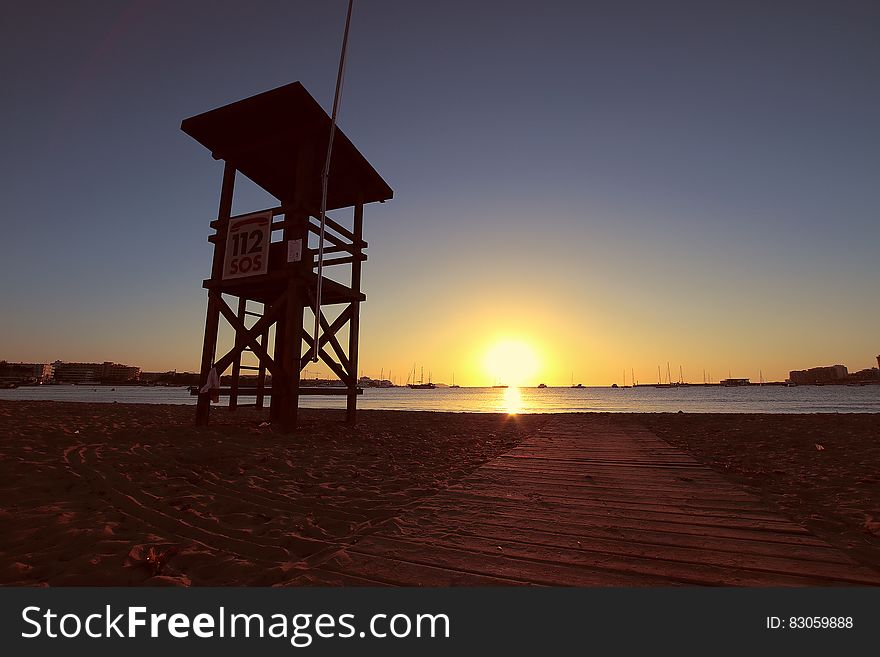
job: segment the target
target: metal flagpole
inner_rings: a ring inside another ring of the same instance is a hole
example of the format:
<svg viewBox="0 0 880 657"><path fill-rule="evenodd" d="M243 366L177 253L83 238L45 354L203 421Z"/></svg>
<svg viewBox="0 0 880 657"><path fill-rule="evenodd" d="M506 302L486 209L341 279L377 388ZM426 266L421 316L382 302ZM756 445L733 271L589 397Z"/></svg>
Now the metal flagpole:
<svg viewBox="0 0 880 657"><path fill-rule="evenodd" d="M320 214L320 226L318 252L316 300L315 309L315 317L313 335L313 345L312 362L319 362L319 346L318 337L321 313L324 247L328 185L332 150L336 127L337 116L342 87L347 50L347 45L353 5L353 0L349 0L335 90L327 152L324 169L322 175L322 190Z"/></svg>

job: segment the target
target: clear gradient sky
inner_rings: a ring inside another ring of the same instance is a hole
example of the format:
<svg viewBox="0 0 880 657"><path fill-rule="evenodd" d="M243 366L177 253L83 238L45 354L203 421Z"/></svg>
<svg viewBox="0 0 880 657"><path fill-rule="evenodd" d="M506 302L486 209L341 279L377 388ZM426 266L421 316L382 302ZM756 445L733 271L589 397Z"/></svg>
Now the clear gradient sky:
<svg viewBox="0 0 880 657"><path fill-rule="evenodd" d="M437 380L472 385L496 383L609 384L633 368L640 382L656 381L657 365L683 366L686 379L740 377L783 379L790 369L843 362L852 370L870 366L880 347L880 8L876 1L515 2L356 0L340 125L396 192L389 204L368 206L364 222L370 260L365 264L360 363L365 374L402 376L417 361ZM206 2L160 0L52 2L4 1L0 31L2 226L0 360L115 360L151 370L197 370L207 296L200 283L210 271L209 221L216 216L222 164L178 129L181 119L298 79L329 110L347 0ZM247 212L275 204L252 185L240 185L234 211ZM526 346L506 351L495 347L505 340Z"/></svg>

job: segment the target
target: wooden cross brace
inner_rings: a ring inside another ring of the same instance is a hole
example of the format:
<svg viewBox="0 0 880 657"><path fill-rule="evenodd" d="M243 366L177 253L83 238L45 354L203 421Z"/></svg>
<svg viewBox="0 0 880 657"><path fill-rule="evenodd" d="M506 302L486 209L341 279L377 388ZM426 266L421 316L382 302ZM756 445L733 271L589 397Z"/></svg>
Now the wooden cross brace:
<svg viewBox="0 0 880 657"><path fill-rule="evenodd" d="M343 381L350 384L351 380L350 374L342 368L322 346L319 351L320 359ZM312 337L305 329L302 334L302 338L310 349L301 359L301 366L304 368L311 358L311 348L314 343Z"/></svg>
<svg viewBox="0 0 880 657"><path fill-rule="evenodd" d="M220 311L236 332L236 339L234 347L221 358L215 361L214 366L220 376L245 347L249 347L261 363L265 365L273 376L279 376L279 366L268 354L264 346L259 343L258 338L276 321L279 314L286 304L287 293L281 294L270 306L268 312L262 317L249 329L245 325L243 320L228 305L219 291L211 290L209 294L214 295Z"/></svg>
<svg viewBox="0 0 880 657"><path fill-rule="evenodd" d="M323 312L321 312L319 320L322 332L319 338L319 349L329 342L337 356L340 364L349 372L351 368L348 357L342 348L335 334L349 321L352 311L352 306L348 305L334 321L332 325L329 325ZM309 290L308 293L309 307L316 313L316 303L313 291Z"/></svg>

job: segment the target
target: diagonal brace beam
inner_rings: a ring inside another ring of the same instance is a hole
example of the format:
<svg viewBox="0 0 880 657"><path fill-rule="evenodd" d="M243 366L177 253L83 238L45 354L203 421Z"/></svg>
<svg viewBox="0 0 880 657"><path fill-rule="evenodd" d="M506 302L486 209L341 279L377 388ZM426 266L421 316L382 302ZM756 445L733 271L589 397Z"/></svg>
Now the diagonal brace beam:
<svg viewBox="0 0 880 657"><path fill-rule="evenodd" d="M319 348L322 348L328 341L333 348L340 363L347 371L351 370L349 360L342 348L336 337L336 333L341 329L350 318L353 306L349 305L334 321L332 325L328 325L326 318L321 312L320 323L323 331L319 339ZM310 291L309 295L310 307L315 313L315 305L313 297ZM302 367L306 366L307 358L302 362Z"/></svg>
<svg viewBox="0 0 880 657"><path fill-rule="evenodd" d="M251 328L247 329L242 319L237 316L223 299L219 292L216 292L220 311L236 332L236 342L234 347L221 358L215 362L214 366L220 375L227 368L246 346L250 348L261 363L265 364L274 377L279 375L278 366L268 354L264 346L259 343L258 339L276 320L282 309L286 304L286 294L282 294L271 305L269 312L259 319Z"/></svg>
<svg viewBox="0 0 880 657"><path fill-rule="evenodd" d="M349 385L353 385L356 383L353 377L340 366L324 348L319 348L319 354L322 361L344 382ZM312 337L307 331L302 331L303 339L309 348L313 347L314 342ZM308 363L309 359L308 352L300 361Z"/></svg>

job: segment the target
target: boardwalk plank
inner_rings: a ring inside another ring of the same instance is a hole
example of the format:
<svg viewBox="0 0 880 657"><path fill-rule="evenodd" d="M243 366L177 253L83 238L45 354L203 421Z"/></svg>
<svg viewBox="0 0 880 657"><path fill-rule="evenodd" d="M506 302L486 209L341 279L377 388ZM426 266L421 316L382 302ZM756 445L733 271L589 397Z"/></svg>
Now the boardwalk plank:
<svg viewBox="0 0 880 657"><path fill-rule="evenodd" d="M610 539L593 537L578 539L552 532L518 529L514 534L508 529L482 524L466 528L460 526L451 531L441 526L429 525L426 532L422 527L413 528L412 533L405 531L402 536L409 540L489 552L501 546L505 554L545 559L556 559L563 563L609 566L609 555L627 559L624 568L638 572L671 575L674 571L676 578L700 583L723 584L731 574L730 569L754 571L751 575L757 581L778 582L776 575L792 575L816 584L846 581L862 584L877 583L877 576L873 570L859 566L851 561L807 559L778 554L763 555L746 551L734 552L711 549L661 545L631 541L619 537ZM703 573L702 566L711 567L709 571ZM809 568L809 576L805 575L805 566Z"/></svg>
<svg viewBox="0 0 880 657"><path fill-rule="evenodd" d="M769 509L762 501L641 427L621 427L603 416L556 416L524 443L478 468L452 487L426 499L391 520L367 528L347 546L316 565L315 571L349 576L356 580L405 585L509 585L514 584L595 586L731 585L743 586L880 585L880 571L858 564L802 527Z"/></svg>

